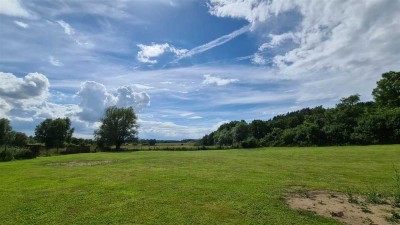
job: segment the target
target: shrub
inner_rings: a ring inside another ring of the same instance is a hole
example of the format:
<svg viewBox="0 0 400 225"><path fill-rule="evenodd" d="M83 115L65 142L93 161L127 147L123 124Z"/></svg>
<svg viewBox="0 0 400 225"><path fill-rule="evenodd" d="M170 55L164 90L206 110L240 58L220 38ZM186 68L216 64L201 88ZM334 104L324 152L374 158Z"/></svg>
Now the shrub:
<svg viewBox="0 0 400 225"><path fill-rule="evenodd" d="M36 157L36 155L30 150L26 148L12 147L11 147L6 150L1 150L0 153L0 161L7 161L23 159L31 159Z"/></svg>
<svg viewBox="0 0 400 225"><path fill-rule="evenodd" d="M13 151L7 150L3 150L1 151L0 149L0 161L4 162L13 160L14 158L12 152Z"/></svg>
<svg viewBox="0 0 400 225"><path fill-rule="evenodd" d="M90 153L90 146L68 146L64 152L61 153L64 154L68 154L85 153Z"/></svg>
<svg viewBox="0 0 400 225"><path fill-rule="evenodd" d="M256 139L254 137L250 137L245 140L241 142L241 146L244 148L254 148L258 147L258 143Z"/></svg>
<svg viewBox="0 0 400 225"><path fill-rule="evenodd" d="M36 157L36 156L33 152L26 148L15 148L14 151L14 159L31 159Z"/></svg>

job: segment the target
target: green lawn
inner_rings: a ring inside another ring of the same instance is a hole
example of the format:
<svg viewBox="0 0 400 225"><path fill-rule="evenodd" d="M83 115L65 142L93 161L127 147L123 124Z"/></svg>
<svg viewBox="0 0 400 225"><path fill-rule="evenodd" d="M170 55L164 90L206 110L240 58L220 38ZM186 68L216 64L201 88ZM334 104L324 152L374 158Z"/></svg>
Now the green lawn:
<svg viewBox="0 0 400 225"><path fill-rule="evenodd" d="M0 224L340 224L336 221L289 209L285 203L284 198L287 193L301 189L308 190L321 189L366 194L372 187L384 194L390 194L395 184L393 167L400 168L400 145L381 146L351 147L297 148L269 148L250 150L188 151L183 152L163 151L144 151L124 153L98 153L45 157L29 160L0 163ZM113 161L108 164L89 166L65 166L57 164L62 162L103 161Z"/></svg>

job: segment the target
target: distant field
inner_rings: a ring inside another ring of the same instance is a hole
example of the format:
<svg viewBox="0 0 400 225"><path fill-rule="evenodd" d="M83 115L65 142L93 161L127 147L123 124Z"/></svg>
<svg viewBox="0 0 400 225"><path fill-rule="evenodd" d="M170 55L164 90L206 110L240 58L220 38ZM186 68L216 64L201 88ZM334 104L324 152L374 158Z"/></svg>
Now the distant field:
<svg viewBox="0 0 400 225"><path fill-rule="evenodd" d="M400 145L388 145L386 146L299 148L267 148L247 150L193 151L176 152L172 151L143 151L124 153L95 153L45 157L35 159L0 163L0 224L341 224L331 219L316 216L310 213L296 211L287 207L284 198L287 193L298 190L327 190L365 194L372 188L384 194L390 194L395 184L394 177L394 167L400 168Z"/></svg>

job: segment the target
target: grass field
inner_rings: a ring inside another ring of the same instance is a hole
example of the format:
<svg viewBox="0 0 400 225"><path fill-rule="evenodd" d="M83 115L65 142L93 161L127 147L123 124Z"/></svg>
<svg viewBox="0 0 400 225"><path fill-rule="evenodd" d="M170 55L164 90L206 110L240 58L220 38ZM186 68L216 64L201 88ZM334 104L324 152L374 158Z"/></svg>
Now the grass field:
<svg viewBox="0 0 400 225"><path fill-rule="evenodd" d="M249 150L190 151L181 152L165 151L143 151L124 153L95 153L45 157L35 159L0 163L0 224L340 224L332 219L319 217L307 212L298 212L287 207L284 198L287 193L298 190L315 190L320 189L364 194L373 188L386 195L390 195L395 184L393 167L400 168L400 145L395 145L382 146L303 148L269 148Z"/></svg>

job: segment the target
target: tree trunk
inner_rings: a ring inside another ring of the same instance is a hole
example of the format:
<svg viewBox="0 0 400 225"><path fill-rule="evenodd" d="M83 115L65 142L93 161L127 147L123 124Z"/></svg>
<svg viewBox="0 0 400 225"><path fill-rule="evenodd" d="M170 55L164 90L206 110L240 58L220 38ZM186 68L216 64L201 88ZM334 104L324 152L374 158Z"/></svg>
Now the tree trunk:
<svg viewBox="0 0 400 225"><path fill-rule="evenodd" d="M121 143L117 142L116 145L116 151L119 151L120 149Z"/></svg>

